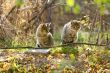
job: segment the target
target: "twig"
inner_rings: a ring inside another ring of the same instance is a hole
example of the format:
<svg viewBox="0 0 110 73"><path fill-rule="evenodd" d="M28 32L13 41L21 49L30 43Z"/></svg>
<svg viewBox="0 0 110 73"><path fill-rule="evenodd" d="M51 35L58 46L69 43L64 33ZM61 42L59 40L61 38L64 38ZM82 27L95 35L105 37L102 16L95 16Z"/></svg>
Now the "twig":
<svg viewBox="0 0 110 73"><path fill-rule="evenodd" d="M92 25L90 27L90 32L89 41L91 41L91 39L92 33L91 35L92 31L94 31L93 28L95 25L97 17L98 13L97 15L97 10L96 10L93 21L92 20Z"/></svg>
<svg viewBox="0 0 110 73"><path fill-rule="evenodd" d="M109 41L108 34L106 34L107 38L106 36L106 43L108 46Z"/></svg>
<svg viewBox="0 0 110 73"><path fill-rule="evenodd" d="M96 40L96 44L99 44L100 40L99 41L100 37L101 27L99 27L98 32L97 31L98 36ZM102 23L102 17L100 15L99 18L100 16L99 21L101 25Z"/></svg>
<svg viewBox="0 0 110 73"><path fill-rule="evenodd" d="M16 7L15 5L6 16L6 19Z"/></svg>
<svg viewBox="0 0 110 73"><path fill-rule="evenodd" d="M58 45L50 47L40 47L42 48L37 47L39 48L30 46L22 47L1 47L0 49L46 49L51 48L62 47L69 46L74 47L74 45L86 45L99 46L108 46L105 44L100 44L88 43L72 43L74 44L70 44Z"/></svg>

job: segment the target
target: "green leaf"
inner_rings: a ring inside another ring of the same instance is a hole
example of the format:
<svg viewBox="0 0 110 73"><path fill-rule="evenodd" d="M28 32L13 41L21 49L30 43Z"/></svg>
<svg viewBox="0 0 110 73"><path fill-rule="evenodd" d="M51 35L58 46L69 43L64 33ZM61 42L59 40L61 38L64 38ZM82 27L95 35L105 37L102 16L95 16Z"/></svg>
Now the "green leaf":
<svg viewBox="0 0 110 73"><path fill-rule="evenodd" d="M71 7L74 6L74 0L66 0L67 5Z"/></svg>
<svg viewBox="0 0 110 73"><path fill-rule="evenodd" d="M102 3L108 3L108 0L102 0Z"/></svg>
<svg viewBox="0 0 110 73"><path fill-rule="evenodd" d="M70 54L69 57L70 55L70 59L74 60L75 58L74 54Z"/></svg>
<svg viewBox="0 0 110 73"><path fill-rule="evenodd" d="M23 0L16 0L16 6L19 7L23 4Z"/></svg>
<svg viewBox="0 0 110 73"><path fill-rule="evenodd" d="M66 3L65 2L65 0L59 0L58 2L62 4Z"/></svg>
<svg viewBox="0 0 110 73"><path fill-rule="evenodd" d="M105 10L105 8L106 7L102 6L100 7L99 8L100 14L103 15Z"/></svg>
<svg viewBox="0 0 110 73"><path fill-rule="evenodd" d="M66 12L70 12L70 7L69 6L65 6L65 10Z"/></svg>
<svg viewBox="0 0 110 73"><path fill-rule="evenodd" d="M103 0L94 0L94 1L97 5L101 5L102 1Z"/></svg>
<svg viewBox="0 0 110 73"><path fill-rule="evenodd" d="M80 10L80 6L77 4L76 4L73 9L73 12L76 14L78 14Z"/></svg>

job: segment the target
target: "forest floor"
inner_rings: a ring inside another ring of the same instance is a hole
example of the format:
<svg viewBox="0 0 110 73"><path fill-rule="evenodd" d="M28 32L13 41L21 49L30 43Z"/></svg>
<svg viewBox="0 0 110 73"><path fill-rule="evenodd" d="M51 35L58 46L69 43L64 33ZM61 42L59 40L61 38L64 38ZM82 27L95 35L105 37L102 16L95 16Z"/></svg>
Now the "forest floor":
<svg viewBox="0 0 110 73"><path fill-rule="evenodd" d="M12 50L14 49L6 50L1 50L0 53L0 73L110 73L110 50L106 49L103 47L92 47L84 45L85 46L77 46L77 48L73 48L65 47L67 48L60 47L56 48L52 48L49 53L29 53L25 51L27 50Z"/></svg>

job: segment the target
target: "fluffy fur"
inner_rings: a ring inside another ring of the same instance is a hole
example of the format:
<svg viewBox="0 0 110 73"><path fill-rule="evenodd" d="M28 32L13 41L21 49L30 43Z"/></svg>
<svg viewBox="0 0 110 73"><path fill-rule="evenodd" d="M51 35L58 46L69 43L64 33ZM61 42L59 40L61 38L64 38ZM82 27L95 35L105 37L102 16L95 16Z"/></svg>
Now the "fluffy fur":
<svg viewBox="0 0 110 73"><path fill-rule="evenodd" d="M63 30L61 36L62 45L63 44L69 44L75 42L77 39L77 35L78 31L80 28L80 22L76 20L73 20L64 25Z"/></svg>
<svg viewBox="0 0 110 73"><path fill-rule="evenodd" d="M43 23L39 25L36 32L36 37L37 41L36 39L37 44L35 44L39 47L49 47L53 46L54 43L52 34L49 32L49 28L50 29L48 25L50 25L50 23Z"/></svg>

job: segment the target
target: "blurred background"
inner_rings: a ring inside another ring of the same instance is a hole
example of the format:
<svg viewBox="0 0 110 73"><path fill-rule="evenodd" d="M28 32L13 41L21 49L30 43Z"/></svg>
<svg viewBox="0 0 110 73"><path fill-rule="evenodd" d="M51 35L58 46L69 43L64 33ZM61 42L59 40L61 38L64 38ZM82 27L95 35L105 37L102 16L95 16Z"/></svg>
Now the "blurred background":
<svg viewBox="0 0 110 73"><path fill-rule="evenodd" d="M74 19L81 21L82 24L81 27L80 31L78 33L78 41L76 42L87 43L91 43L104 44L108 44L110 39L110 0L54 0L56 1L48 0L0 0L0 47L10 47L15 46L13 47L22 46L35 46L36 41L35 38L35 33L38 26L41 22L47 23L50 22L52 23L51 27L51 31L53 35L55 41L55 45L60 44L61 42L61 35L62 29L64 25L65 24L71 20L75 20Z"/></svg>

